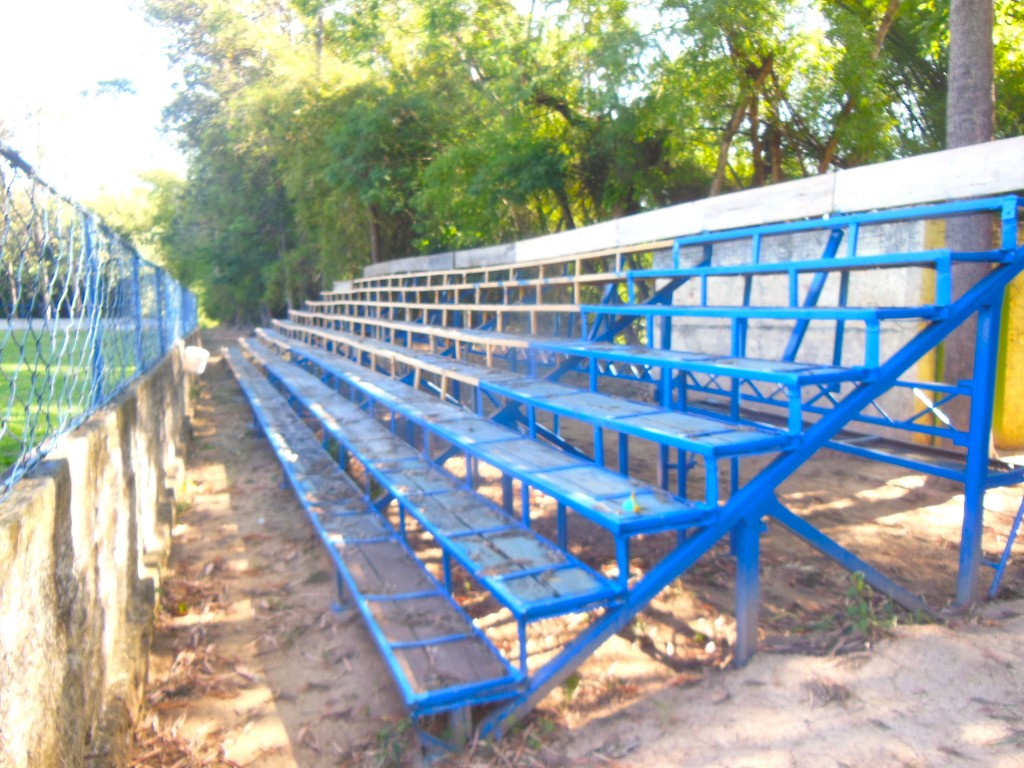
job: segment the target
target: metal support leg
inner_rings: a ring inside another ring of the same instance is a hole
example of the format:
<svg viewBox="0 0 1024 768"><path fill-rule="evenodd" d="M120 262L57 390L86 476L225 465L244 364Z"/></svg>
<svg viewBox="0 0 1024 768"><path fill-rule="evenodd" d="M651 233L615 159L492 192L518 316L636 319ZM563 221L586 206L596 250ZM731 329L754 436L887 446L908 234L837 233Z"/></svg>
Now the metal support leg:
<svg viewBox="0 0 1024 768"><path fill-rule="evenodd" d="M669 480L670 447L663 445L658 445L657 485L663 490L668 490Z"/></svg>
<svg viewBox="0 0 1024 768"><path fill-rule="evenodd" d="M512 478L504 474L501 481L502 485L502 500L504 511L509 514L513 514L513 497Z"/></svg>
<svg viewBox="0 0 1024 768"><path fill-rule="evenodd" d="M630 549L628 537L616 538L616 552L619 571L618 582L618 586L622 589L628 588Z"/></svg>
<svg viewBox="0 0 1024 768"><path fill-rule="evenodd" d="M735 663L740 666L745 665L757 650L760 583L759 585L760 525L759 517L753 516L740 520L732 531L732 541L737 561L736 580L736 608L737 636L735 652Z"/></svg>
<svg viewBox="0 0 1024 768"><path fill-rule="evenodd" d="M677 495L684 499L688 498L688 490L687 486L688 474L688 464L687 453L680 448L677 452Z"/></svg>
<svg viewBox="0 0 1024 768"><path fill-rule="evenodd" d="M557 543L560 548L564 550L567 548L567 512L565 504L559 502L557 506ZM1024 504L1021 508L1024 509Z"/></svg>
<svg viewBox="0 0 1024 768"><path fill-rule="evenodd" d="M448 715L448 733L451 744L457 747L467 744L472 736L473 729L471 707L465 706L450 711Z"/></svg>
<svg viewBox="0 0 1024 768"><path fill-rule="evenodd" d="M663 409L671 409L672 391L672 372L667 366L661 368L661 378L659 383L660 397L660 402Z"/></svg>
<svg viewBox="0 0 1024 768"><path fill-rule="evenodd" d="M336 579L337 599L332 607L333 612L340 613L348 607L349 600L347 594L345 583L340 571L336 571Z"/></svg>
<svg viewBox="0 0 1024 768"><path fill-rule="evenodd" d="M974 374L971 392L970 429L967 440L966 477L964 491L964 515L962 528L957 589L956 607L965 607L978 600L980 588L980 566L983 560L982 547L985 484L988 466L989 441L993 407L992 396L995 385L995 372L999 330L1000 305L984 306L978 311L976 337Z"/></svg>

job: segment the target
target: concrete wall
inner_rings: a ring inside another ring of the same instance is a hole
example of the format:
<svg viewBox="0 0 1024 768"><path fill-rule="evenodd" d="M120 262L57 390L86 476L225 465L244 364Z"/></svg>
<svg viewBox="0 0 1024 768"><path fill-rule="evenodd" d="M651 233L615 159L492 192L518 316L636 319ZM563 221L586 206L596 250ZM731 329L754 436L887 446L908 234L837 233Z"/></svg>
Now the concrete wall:
<svg viewBox="0 0 1024 768"><path fill-rule="evenodd" d="M904 268L873 272L853 272L850 277L848 304L856 306L916 306L934 285L933 274L918 269ZM925 250L927 226L923 220L864 226L859 235L858 254L862 256ZM681 318L673 321L673 348L730 355L730 320L715 318ZM761 263L770 263L821 257L828 233L811 232L767 237L762 243ZM748 356L776 359L782 355L790 336L791 324L787 321L763 321L750 323L747 351ZM831 326L826 330L811 324L797 359L827 364L831 362L834 336ZM788 287L785 276L756 277L752 282L751 301L753 305L777 306L785 303ZM890 323L882 328L882 360L900 348L918 331L918 322ZM709 304L726 306L741 303L742 284L739 278L711 282L708 293ZM843 365L855 366L864 364L864 325L859 323L847 323ZM715 249L715 264L750 264L750 240L718 244ZM673 304L689 306L699 305L700 284L691 280L675 292ZM827 280L819 303L823 306L837 306L839 279L834 276ZM699 264L702 257L701 249L694 247L681 250L680 266ZM671 268L672 263L670 252L655 258L655 267ZM800 278L800 297L804 296L814 278L811 274Z"/></svg>
<svg viewBox="0 0 1024 768"><path fill-rule="evenodd" d="M850 273L848 303L857 306L915 306L934 293L934 274L926 270L905 268ZM861 256L926 250L934 245L934 227L922 220L866 226L859 233L858 252ZM723 318L677 318L672 321L672 348L723 355L731 354L731 322ZM827 233L813 232L765 237L760 257L763 263L819 258L827 241ZM779 360L792 336L791 322L764 320L749 322L746 351L748 356ZM796 359L803 361L832 364L836 329L832 323L811 324L806 331ZM883 361L903 347L921 329L918 321L883 323L880 335L880 354ZM785 276L761 276L752 280L751 303L755 305L777 305L785 303L788 287ZM845 324L841 365L856 366L865 364L865 325L852 322ZM922 406L908 389L891 390L876 401L893 418L906 419L918 412ZM737 305L742 295L742 283L737 279L712 281L707 296L711 305ZM715 263L721 265L750 263L750 240L718 244L715 249ZM693 306L699 303L700 284L690 281L675 292L674 304ZM823 306L838 305L839 279L834 275L827 280L819 302ZM910 373L912 378L931 381L935 375L933 357L929 357ZM679 253L681 266L698 264L703 255L700 248L686 248ZM670 252L655 257L655 267L672 267ZM804 297L813 277L809 275L800 278L800 297ZM867 431L898 438L899 431L859 427Z"/></svg>
<svg viewBox="0 0 1024 768"><path fill-rule="evenodd" d="M61 442L43 463L16 485L10 498L0 506L0 768L125 765L130 724L137 713L146 673L155 595L153 576L166 557L174 515L175 491L184 481L184 450L186 445L190 382L182 369L181 344L150 373Z"/></svg>

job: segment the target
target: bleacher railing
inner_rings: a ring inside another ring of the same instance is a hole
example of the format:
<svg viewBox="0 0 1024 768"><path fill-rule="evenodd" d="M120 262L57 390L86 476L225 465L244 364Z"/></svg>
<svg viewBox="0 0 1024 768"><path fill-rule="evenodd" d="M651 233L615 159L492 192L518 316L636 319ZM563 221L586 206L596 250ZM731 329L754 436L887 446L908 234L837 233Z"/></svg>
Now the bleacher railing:
<svg viewBox="0 0 1024 768"><path fill-rule="evenodd" d="M141 258L133 245L100 221L94 213L46 183L13 149L0 142L0 399L0 501L8 495L12 486L53 448L58 438L81 424L89 415L110 401L164 357L178 340L197 329L197 298L161 268Z"/></svg>

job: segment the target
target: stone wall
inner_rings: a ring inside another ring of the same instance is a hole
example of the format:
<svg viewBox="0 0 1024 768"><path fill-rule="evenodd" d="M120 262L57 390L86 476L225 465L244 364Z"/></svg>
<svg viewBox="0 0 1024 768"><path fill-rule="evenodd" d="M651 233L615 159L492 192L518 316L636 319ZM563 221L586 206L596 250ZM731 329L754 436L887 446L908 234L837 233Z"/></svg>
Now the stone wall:
<svg viewBox="0 0 1024 768"><path fill-rule="evenodd" d="M0 505L0 768L125 765L131 723L138 709L146 674L155 596L154 576L166 558L175 511L175 493L184 482L184 452L187 441L190 377L183 372L181 345L112 404L99 411L75 432L65 437L45 461L16 485L10 498Z"/></svg>

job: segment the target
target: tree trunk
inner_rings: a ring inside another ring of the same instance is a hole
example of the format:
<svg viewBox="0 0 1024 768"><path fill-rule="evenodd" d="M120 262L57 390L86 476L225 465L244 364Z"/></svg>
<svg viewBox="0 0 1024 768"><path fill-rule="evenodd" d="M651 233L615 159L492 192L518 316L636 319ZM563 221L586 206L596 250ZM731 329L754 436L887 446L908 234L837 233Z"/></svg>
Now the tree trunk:
<svg viewBox="0 0 1024 768"><path fill-rule="evenodd" d="M720 145L715 174L709 192L709 196L716 196L721 192L724 185L725 176L728 165L728 157L732 142L742 123L743 119L746 115L751 99L756 98L766 79L772 71L773 59L769 56L753 74L749 92L741 94L735 106L734 111L729 123L726 127Z"/></svg>
<svg viewBox="0 0 1024 768"><path fill-rule="evenodd" d="M993 0L952 0L950 14L949 77L947 103L947 148L955 148L990 141L993 137L993 39L994 19ZM955 251L971 251L986 250L992 248L993 224L990 214L953 218L947 223L946 246ZM945 343L945 378L949 383L972 377L975 345L975 324L973 320L952 333ZM983 263L960 262L954 265L953 280L954 297L961 296L990 270L990 266ZM958 407L949 414L958 428L967 428L970 413L966 407Z"/></svg>
<svg viewBox="0 0 1024 768"><path fill-rule="evenodd" d="M833 160L838 147L839 135L839 128L842 122L846 120L856 107L856 98L859 94L849 93L839 113L834 121L833 129L818 164L818 173L823 174L827 171ZM883 46L897 14L901 0L889 0L885 11L876 31L870 59L876 62L880 57Z"/></svg>
<svg viewBox="0 0 1024 768"><path fill-rule="evenodd" d="M739 128L748 106L749 98L742 95L734 110L733 116L725 130L719 149L715 173L708 196L717 196L723 189L729 151L734 137Z"/></svg>
<svg viewBox="0 0 1024 768"><path fill-rule="evenodd" d="M369 223L370 255L371 263L376 264L381 261L380 242L380 229L379 218L376 210L374 206L369 206Z"/></svg>
<svg viewBox="0 0 1024 768"><path fill-rule="evenodd" d="M771 176L773 184L784 180L782 160L781 134L774 124L770 122L766 137L766 141L769 148L771 161Z"/></svg>
<svg viewBox="0 0 1024 768"><path fill-rule="evenodd" d="M760 133L761 127L759 109L759 99L756 93L751 101L748 115L751 137L751 150L753 170L752 187L758 187L763 186L766 180L765 159Z"/></svg>
<svg viewBox="0 0 1024 768"><path fill-rule="evenodd" d="M569 198L564 188L554 190L562 216L562 224L565 230L574 230L576 227L570 204Z"/></svg>

